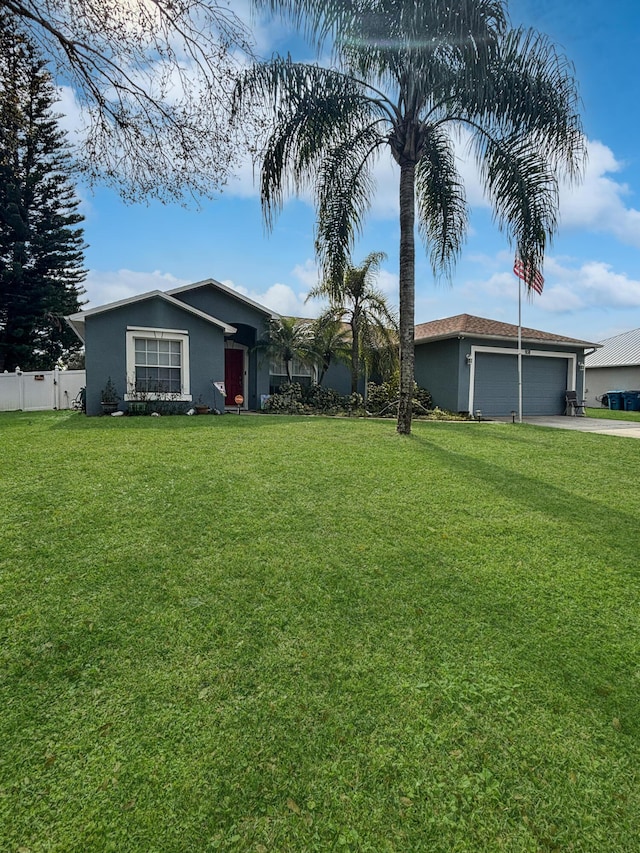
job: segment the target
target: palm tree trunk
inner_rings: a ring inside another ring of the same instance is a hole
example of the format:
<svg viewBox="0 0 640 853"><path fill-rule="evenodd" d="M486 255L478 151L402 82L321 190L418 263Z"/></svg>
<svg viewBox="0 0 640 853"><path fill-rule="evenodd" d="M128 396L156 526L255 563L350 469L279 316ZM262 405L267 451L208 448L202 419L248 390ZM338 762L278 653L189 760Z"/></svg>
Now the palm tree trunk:
<svg viewBox="0 0 640 853"><path fill-rule="evenodd" d="M359 353L359 342L360 340L359 325L358 321L352 321L351 325L352 331L351 369L351 394L356 393L358 389L359 367L360 354Z"/></svg>
<svg viewBox="0 0 640 853"><path fill-rule="evenodd" d="M415 162L403 162L400 166L400 246L399 287L400 377L397 433L408 436L411 432L412 403L414 380L414 340L415 306Z"/></svg>

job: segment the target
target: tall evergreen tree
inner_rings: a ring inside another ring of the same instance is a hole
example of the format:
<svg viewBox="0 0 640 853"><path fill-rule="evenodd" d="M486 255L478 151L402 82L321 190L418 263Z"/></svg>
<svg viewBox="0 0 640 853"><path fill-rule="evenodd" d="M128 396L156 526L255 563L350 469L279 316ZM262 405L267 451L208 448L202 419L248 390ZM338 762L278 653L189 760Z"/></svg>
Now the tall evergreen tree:
<svg viewBox="0 0 640 853"><path fill-rule="evenodd" d="M43 59L39 57L33 45L9 17L0 15L0 370L52 368L60 357L64 358L80 348L80 343L63 321L63 316L81 309L82 282L86 274L83 265L83 230L77 226L84 218L78 211L79 202L69 176L70 164L66 138L53 111L55 92Z"/></svg>

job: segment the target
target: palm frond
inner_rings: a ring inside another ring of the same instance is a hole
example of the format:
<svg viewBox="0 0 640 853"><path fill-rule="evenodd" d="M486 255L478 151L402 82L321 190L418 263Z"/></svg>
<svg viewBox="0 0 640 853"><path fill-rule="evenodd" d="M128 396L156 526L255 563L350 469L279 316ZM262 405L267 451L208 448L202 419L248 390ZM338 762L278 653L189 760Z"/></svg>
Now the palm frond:
<svg viewBox="0 0 640 853"><path fill-rule="evenodd" d="M528 139L514 139L503 142L488 141L484 138L479 148L480 163L485 185L493 206L495 219L500 229L508 234L510 241L516 245L518 253L526 268L538 269L542 267L546 245L557 231L558 191L558 182L554 173L536 145L531 145Z"/></svg>
<svg viewBox="0 0 640 853"><path fill-rule="evenodd" d="M319 66L294 63L288 58L277 57L270 61L256 65L248 70L237 84L234 101L236 118L257 103L267 104L272 114L272 129L261 157L261 195L266 225L271 228L288 195L309 190L315 192L321 170L332 171L330 165L344 150L345 139L356 141L349 162L342 165L343 173L357 158L357 151L369 150L370 145L379 139L372 130L372 112L381 114L381 109L371 102L362 85L334 70ZM353 210L363 215L362 202L371 188L367 183L369 173L366 168L362 174L363 190L354 197Z"/></svg>
<svg viewBox="0 0 640 853"><path fill-rule="evenodd" d="M377 125L369 125L350 132L345 140L335 145L320 164L316 183L317 215L316 252L324 278L339 280L348 263L356 236L360 234L374 194L375 185L372 174L375 152L386 143Z"/></svg>
<svg viewBox="0 0 640 853"><path fill-rule="evenodd" d="M579 180L585 161L585 139L579 113L579 99L572 66L565 56L559 53L546 36L529 29L519 28L506 33L500 44L500 50L489 67L483 86L464 90L460 87L450 108L462 118L479 123L486 132L493 137L527 136L538 144L551 168L571 180Z"/></svg>
<svg viewBox="0 0 640 853"><path fill-rule="evenodd" d="M420 235L429 253L434 276L444 275L449 276L453 266L459 255L465 238L468 222L468 211L464 187L456 166L451 137L443 127L437 126L426 132L422 155L416 169L416 197Z"/></svg>

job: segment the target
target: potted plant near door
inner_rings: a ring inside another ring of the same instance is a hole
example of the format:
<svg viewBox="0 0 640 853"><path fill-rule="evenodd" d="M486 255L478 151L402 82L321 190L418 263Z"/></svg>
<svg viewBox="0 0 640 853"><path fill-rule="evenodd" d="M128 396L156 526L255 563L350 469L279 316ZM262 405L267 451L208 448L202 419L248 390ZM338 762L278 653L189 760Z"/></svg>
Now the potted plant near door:
<svg viewBox="0 0 640 853"><path fill-rule="evenodd" d="M209 414L210 408L204 401L202 396L200 395L194 405L195 410L197 414Z"/></svg>
<svg viewBox="0 0 640 853"><path fill-rule="evenodd" d="M117 411L120 398L117 392L114 384L110 376L109 376L106 384L101 393L101 403L103 414L111 414L116 411Z"/></svg>

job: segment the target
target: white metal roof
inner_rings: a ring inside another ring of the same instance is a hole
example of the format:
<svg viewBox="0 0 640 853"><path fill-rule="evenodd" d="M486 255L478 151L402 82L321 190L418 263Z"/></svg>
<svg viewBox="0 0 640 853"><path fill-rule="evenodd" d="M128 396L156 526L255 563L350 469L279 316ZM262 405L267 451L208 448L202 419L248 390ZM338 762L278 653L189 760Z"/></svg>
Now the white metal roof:
<svg viewBox="0 0 640 853"><path fill-rule="evenodd" d="M593 353L586 356L585 363L587 368L615 367L640 365L640 327L605 340L601 342L601 347Z"/></svg>

